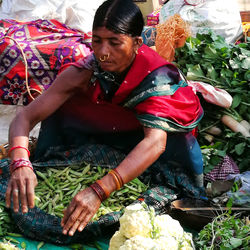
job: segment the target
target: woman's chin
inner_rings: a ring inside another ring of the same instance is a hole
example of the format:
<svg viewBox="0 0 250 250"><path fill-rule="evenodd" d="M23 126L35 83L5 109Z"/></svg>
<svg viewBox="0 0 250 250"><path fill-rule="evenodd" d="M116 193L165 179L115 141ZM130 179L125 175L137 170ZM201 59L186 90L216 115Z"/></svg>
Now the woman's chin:
<svg viewBox="0 0 250 250"><path fill-rule="evenodd" d="M111 71L109 72L115 71L115 68L113 63L105 62L101 62L100 65L102 69L102 70L107 71Z"/></svg>

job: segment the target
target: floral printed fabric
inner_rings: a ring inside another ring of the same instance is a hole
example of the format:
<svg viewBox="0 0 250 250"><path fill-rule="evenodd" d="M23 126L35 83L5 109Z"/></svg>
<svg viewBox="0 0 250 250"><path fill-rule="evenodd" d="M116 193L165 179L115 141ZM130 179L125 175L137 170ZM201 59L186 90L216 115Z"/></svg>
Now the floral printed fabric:
<svg viewBox="0 0 250 250"><path fill-rule="evenodd" d="M34 98L49 87L56 77L61 67L65 65L76 61L83 57L86 57L91 51L90 45L91 33L83 33L77 30L71 29L55 20L39 20L28 22L20 22L13 20L0 20L0 103L5 104L10 104L14 105L18 103L21 97L23 97L23 104L28 104ZM26 85L26 70L27 68L28 82ZM30 95L28 92L27 85L29 89Z"/></svg>

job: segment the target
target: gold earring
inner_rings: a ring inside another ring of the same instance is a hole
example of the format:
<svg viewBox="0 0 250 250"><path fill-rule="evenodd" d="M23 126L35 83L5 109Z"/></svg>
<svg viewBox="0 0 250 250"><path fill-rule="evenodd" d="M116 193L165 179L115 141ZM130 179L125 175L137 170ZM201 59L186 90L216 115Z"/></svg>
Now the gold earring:
<svg viewBox="0 0 250 250"><path fill-rule="evenodd" d="M136 49L135 52L135 54L138 54L138 49Z"/></svg>

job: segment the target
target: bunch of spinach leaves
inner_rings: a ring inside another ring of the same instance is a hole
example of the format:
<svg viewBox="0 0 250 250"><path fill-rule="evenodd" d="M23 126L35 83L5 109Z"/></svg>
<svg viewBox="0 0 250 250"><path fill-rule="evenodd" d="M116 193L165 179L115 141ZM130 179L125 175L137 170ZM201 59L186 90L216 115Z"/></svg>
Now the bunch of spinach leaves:
<svg viewBox="0 0 250 250"><path fill-rule="evenodd" d="M221 249L248 249L249 245L250 238L249 231L249 222L248 218L240 218L235 215L231 215L227 213L224 213L214 218L212 222L208 224L199 232L198 236L194 239L197 249L205 250L208 249L212 250Z"/></svg>
<svg viewBox="0 0 250 250"><path fill-rule="evenodd" d="M220 120L223 114L228 114L238 121L245 120L250 122L250 37L244 42L237 44L230 44L226 43L224 38L211 32L207 34L198 34L194 37L188 38L184 46L175 50L175 59L174 63L180 68L188 80L200 81L211 84L212 86L226 90L233 98L232 106L228 109L223 108L207 102L200 96L204 112L204 116L199 126L199 133L198 140L203 151L205 167L205 173L210 171L216 165L221 161L226 154L232 157L238 166L241 172L247 170L250 165L250 156L249 152L250 144L250 139L243 136L239 133L235 133L225 126ZM213 141L207 141L206 136L206 129L215 125L223 130L222 135L214 136Z"/></svg>

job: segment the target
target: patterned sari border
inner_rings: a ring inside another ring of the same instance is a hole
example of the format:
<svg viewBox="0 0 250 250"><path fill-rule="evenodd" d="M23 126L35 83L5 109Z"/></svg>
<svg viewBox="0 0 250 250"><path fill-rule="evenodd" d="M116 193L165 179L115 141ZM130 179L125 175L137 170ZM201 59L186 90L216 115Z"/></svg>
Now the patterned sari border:
<svg viewBox="0 0 250 250"><path fill-rule="evenodd" d="M183 126L168 119L147 114L140 114L142 115L137 115L138 120L140 121L143 126L162 129L168 132L187 132L191 131L196 127L203 116L203 114L194 122L188 126Z"/></svg>
<svg viewBox="0 0 250 250"><path fill-rule="evenodd" d="M186 82L182 80L177 84L171 85L161 85L150 88L145 91L144 91L128 100L123 106L128 108L132 108L136 106L139 103L150 97L155 96L173 95L178 89L180 87L184 87L188 86Z"/></svg>

